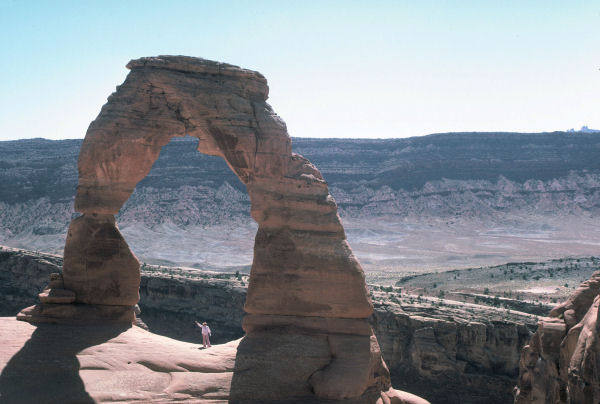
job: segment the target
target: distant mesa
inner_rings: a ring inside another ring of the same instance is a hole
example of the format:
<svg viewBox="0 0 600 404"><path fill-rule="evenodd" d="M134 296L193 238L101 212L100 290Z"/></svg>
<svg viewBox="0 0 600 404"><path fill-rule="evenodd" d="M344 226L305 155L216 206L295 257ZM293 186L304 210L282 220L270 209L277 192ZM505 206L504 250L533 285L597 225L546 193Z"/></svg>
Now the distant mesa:
<svg viewBox="0 0 600 404"><path fill-rule="evenodd" d="M304 156L319 168L337 205L348 239L368 276L385 265L413 271L430 266L481 266L532 258L541 259L571 255L596 255L597 251L593 244L597 237L588 217L600 215L600 158L600 136L596 134L553 132L549 133L458 133L389 140L349 140L292 138L293 151ZM117 217L120 230L139 259L148 263L185 266L220 267L251 264L253 238L257 227L250 217L250 202L246 187L228 167L223 158L197 153L198 138L177 137L164 146L150 173L139 183ZM83 139L54 141L0 141L0 244L62 254L68 226L71 220L78 178L77 158ZM525 242L502 250L503 256L491 262L487 259L466 260L467 255L484 254L498 249L460 240L506 226L509 221L517 235L550 226L549 236L561 241L548 250L546 241ZM398 239L389 236L388 229L402 237L402 247L414 250L418 260L396 259L391 249L374 259L366 244L356 244L363 236L357 222L387 231L376 233L377 241L392 246ZM203 244L207 237L228 248L204 254L181 248L165 226L176 231L190 243ZM428 254L444 231L445 242L464 244L465 260L448 262L452 254ZM447 230L446 222L460 220L473 230L460 233ZM223 228L234 229L238 243L231 245ZM443 232L425 232L424 222ZM570 240L585 240L575 248ZM524 218L517 225L513 217ZM399 219L405 225L392 226Z"/></svg>
<svg viewBox="0 0 600 404"><path fill-rule="evenodd" d="M357 403L391 402L424 403L421 399L392 390L389 372L382 358L378 342L367 320L374 310L366 288L364 273L347 242L334 200L319 170L302 156L293 153L285 124L266 102L268 91L266 79L259 73L222 63L184 56L158 56L133 60L127 65L131 71L89 127L79 154L79 182L74 210L84 214L71 222L66 239L62 277L55 275L38 305L23 310L17 317L24 321L74 324L131 323L135 320L134 307L139 299L140 264L118 229L114 216L131 195L137 183L147 175L163 147L174 137L193 136L199 140L197 150L202 153L222 157L247 189L250 199L252 217L258 224L243 325L246 335L239 344L229 398L233 402L268 402L315 402L350 399Z"/></svg>

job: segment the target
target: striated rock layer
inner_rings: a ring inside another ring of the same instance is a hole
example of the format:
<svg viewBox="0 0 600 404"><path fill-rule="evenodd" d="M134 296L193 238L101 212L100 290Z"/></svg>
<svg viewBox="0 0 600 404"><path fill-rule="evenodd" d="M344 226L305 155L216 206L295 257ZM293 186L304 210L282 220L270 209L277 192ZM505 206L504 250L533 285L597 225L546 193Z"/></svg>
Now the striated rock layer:
<svg viewBox="0 0 600 404"><path fill-rule="evenodd" d="M592 404L600 402L600 281L600 271L597 271L572 294L567 301L554 308L547 317L539 322L538 329L521 353L519 382L515 390L515 404L531 403L540 404Z"/></svg>
<svg viewBox="0 0 600 404"><path fill-rule="evenodd" d="M198 148L201 153L222 157L247 188L251 203L251 215L258 224L253 261L245 308L244 329L248 334L239 344L230 400L243 401L331 399L390 400L394 392L380 395L390 389L390 377L367 319L373 310L366 288L363 271L348 245L335 203L321 174L308 160L291 152L291 142L284 123L266 102L268 89L265 78L258 73L227 64L180 56L162 56L133 60L127 66L131 72L91 124L82 145L78 161L79 179L75 207L83 216L73 220L69 228L65 249L62 287L73 292L77 309L70 311L61 304L46 303L24 310L18 318L30 321L42 321L63 322L79 322L81 317L94 317L97 310L105 322L107 312L116 311L115 322L122 322L137 301L140 281L139 263L120 234L114 217L132 193L137 183L147 175L162 149L173 137L189 135L199 139ZM94 310L80 311L81 304Z"/></svg>

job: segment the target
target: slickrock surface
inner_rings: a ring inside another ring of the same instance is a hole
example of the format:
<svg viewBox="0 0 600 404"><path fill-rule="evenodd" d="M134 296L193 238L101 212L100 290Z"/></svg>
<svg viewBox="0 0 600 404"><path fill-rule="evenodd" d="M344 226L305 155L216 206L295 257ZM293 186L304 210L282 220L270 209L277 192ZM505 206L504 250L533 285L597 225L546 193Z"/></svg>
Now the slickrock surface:
<svg viewBox="0 0 600 404"><path fill-rule="evenodd" d="M63 272L64 288L75 293L75 305L44 303L23 310L16 318L33 322L81 323L96 320L100 323L111 322L110 314L114 312L113 322L123 322L137 301L140 281L139 263L120 233L114 217L158 158L160 151L173 137L189 135L199 139L198 152L222 157L246 187L251 201L251 216L258 223L252 267L244 310L247 314L242 325L248 335L241 341L236 360L238 364L232 382L231 400L355 400L371 403L391 388L389 373L383 361L377 341L367 321L373 310L367 291L363 270L348 245L335 203L321 174L307 159L293 153L285 125L266 102L268 89L265 78L259 73L226 64L183 56L160 56L133 60L127 66L131 70L124 83L111 95L98 116L90 125L80 151L78 163L79 173L75 210L84 214L71 222L66 239Z"/></svg>
<svg viewBox="0 0 600 404"><path fill-rule="evenodd" d="M547 317L539 322L538 329L529 342L523 349L521 354L519 382L515 390L515 404L533 403L538 404L546 403L591 404L600 402L600 321L599 317L600 293L600 271L597 271L572 294L567 301L554 308Z"/></svg>
<svg viewBox="0 0 600 404"><path fill-rule="evenodd" d="M209 349L198 349L198 345L183 342L156 335L134 326L78 326L43 324L36 326L7 317L0 317L0 334L2 338L0 349L0 403L79 403L112 402L196 402L200 399L210 402L228 402L238 340L222 345L216 345Z"/></svg>

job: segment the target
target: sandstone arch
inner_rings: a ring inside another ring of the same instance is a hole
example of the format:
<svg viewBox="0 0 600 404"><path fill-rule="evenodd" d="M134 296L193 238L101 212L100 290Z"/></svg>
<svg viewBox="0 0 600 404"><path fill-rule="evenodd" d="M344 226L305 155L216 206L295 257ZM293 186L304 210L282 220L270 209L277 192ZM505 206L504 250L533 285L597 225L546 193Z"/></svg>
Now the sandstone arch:
<svg viewBox="0 0 600 404"><path fill-rule="evenodd" d="M283 122L266 103L268 90L265 79L258 73L219 63L183 57L138 59L129 63L131 71L126 80L110 98L88 130L79 156L79 181L75 209L85 215L76 221L69 233L98 231L97 237L116 239L107 225L132 193L137 183L147 175L163 147L175 136L191 135L199 139L198 151L206 154L221 156L246 186L251 200L251 215L259 225L246 310L250 314L317 316L339 318L366 318L371 312L362 271L346 242L335 204L318 170L305 159L291 153L291 142ZM79 240L69 236L65 254L64 282L67 288L76 292L78 303L131 305L136 303L137 283L127 280L136 276L106 269L112 286L99 287L98 282L104 282L107 272L99 279L90 273L90 253L84 258L70 251L73 243L76 251L81 251ZM129 260L127 252L121 249L121 260Z"/></svg>
<svg viewBox="0 0 600 404"><path fill-rule="evenodd" d="M246 186L251 200L251 215L258 225L243 326L247 334L238 354L240 370L234 377L236 400L245 397L247 385L256 393L262 383L269 383L264 396L254 396L258 401L309 396L334 399L353 397L371 402L390 387L389 377L367 319L372 310L362 270L347 242L335 203L319 171L306 159L293 153L285 125L266 102L268 90L265 78L258 73L222 63L181 56L161 56L134 60L127 65L132 70L89 127L79 155L79 183L74 209L84 214L71 222L65 247L62 286L56 278L40 304L20 313L19 318L29 321L66 322L131 321L138 298L139 264L119 232L114 217L172 137L190 135L199 138L198 150L203 153L221 156ZM272 356L260 341L285 350L287 358ZM290 371L288 363L303 363L301 371Z"/></svg>

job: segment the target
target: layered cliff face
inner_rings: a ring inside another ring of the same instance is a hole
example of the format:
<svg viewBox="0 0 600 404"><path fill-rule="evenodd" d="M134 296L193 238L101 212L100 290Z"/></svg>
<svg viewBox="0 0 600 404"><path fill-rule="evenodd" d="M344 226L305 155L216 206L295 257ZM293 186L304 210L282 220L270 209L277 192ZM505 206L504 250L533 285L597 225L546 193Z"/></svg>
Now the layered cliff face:
<svg viewBox="0 0 600 404"><path fill-rule="evenodd" d="M440 299L423 299L419 302L410 303L410 296L395 302L387 301L375 309L372 323L394 383L399 388L410 391L435 403L510 403L512 390L518 372L519 360L518 351L529 338L535 318L522 313Z"/></svg>
<svg viewBox="0 0 600 404"><path fill-rule="evenodd" d="M472 266L571 255L592 255L598 226L594 218L600 206L600 168L595 158L600 142L598 134L572 134L559 132L543 134L487 133L445 134L406 139L380 140L293 139L292 149L315 162L323 174L336 201L352 246L368 271L401 269L416 270L423 267ZM197 153L197 139L183 138L173 140L165 147L147 177L141 181L117 217L120 228L138 256L147 262L207 267L250 265L252 242L257 227L250 218L250 204L245 188L221 158ZM0 191L0 239L4 244L62 254L66 227L73 214L72 205L76 183L76 158L81 141L53 141L35 139L0 143L0 181L5 184ZM204 250L173 249L182 243L207 245Z"/></svg>
<svg viewBox="0 0 600 404"><path fill-rule="evenodd" d="M520 348L528 341L537 320L535 316L503 309L439 299L400 294L398 289L388 294L379 289L371 292L375 309L370 321L377 337L394 385L438 403L479 403L485 399L491 403L505 403L510 401L518 373ZM200 343L201 337L194 324L196 320L208 321L213 331L213 341L220 343L243 337L242 323L243 307L246 295L247 276L167 267L145 266L142 270L140 293L141 319L151 332L194 343ZM33 304L51 272L57 271L63 265L60 257L4 248L0 252L0 307L5 308L1 315L13 315L25 305Z"/></svg>
<svg viewBox="0 0 600 404"><path fill-rule="evenodd" d="M2 299L0 305L0 316L14 316L20 309L29 305L37 299L37 295L42 291L48 280L51 273L57 273L61 271L63 261L62 257L48 254L44 254L9 248L11 247L0 246L0 299Z"/></svg>

